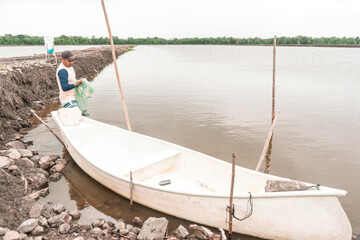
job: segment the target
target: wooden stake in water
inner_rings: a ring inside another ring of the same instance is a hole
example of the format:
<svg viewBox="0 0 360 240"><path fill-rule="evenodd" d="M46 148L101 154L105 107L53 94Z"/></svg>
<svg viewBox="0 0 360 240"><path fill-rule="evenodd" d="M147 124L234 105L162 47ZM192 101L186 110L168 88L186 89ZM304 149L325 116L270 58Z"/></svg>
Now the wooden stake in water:
<svg viewBox="0 0 360 240"><path fill-rule="evenodd" d="M233 202L233 196L234 188L235 170L235 165L236 155L234 152L232 155L232 170L231 183L230 194L230 198L229 219L229 239L231 239L232 231L232 224Z"/></svg>
<svg viewBox="0 0 360 240"><path fill-rule="evenodd" d="M61 144L65 147L65 145L63 141L59 138L47 124L36 114L34 110L30 110L33 115L42 123L46 126L51 133L58 139Z"/></svg>
<svg viewBox="0 0 360 240"><path fill-rule="evenodd" d="M129 118L127 109L125 101L123 92L120 81L116 59L115 49L114 48L114 44L111 31L109 22L105 7L104 0L101 0L102 5L105 18L108 30L110 40L112 51L112 55L115 69L117 80L117 81L119 88L123 105L125 115L128 129L130 131L132 131Z"/></svg>
<svg viewBox="0 0 360 240"><path fill-rule="evenodd" d="M275 81L276 65L276 35L274 36L273 49L273 78L272 95L272 122L274 121L275 115Z"/></svg>
<svg viewBox="0 0 360 240"><path fill-rule="evenodd" d="M132 171L130 171L130 206L132 209L133 205L133 189L134 185L133 184Z"/></svg>

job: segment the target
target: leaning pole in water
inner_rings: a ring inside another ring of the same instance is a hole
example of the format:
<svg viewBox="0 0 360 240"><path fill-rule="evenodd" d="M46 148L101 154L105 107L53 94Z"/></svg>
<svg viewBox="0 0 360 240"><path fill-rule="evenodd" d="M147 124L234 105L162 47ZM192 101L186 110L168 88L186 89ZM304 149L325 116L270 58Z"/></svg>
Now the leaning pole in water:
<svg viewBox="0 0 360 240"><path fill-rule="evenodd" d="M255 169L255 171L259 171L262 164L266 156L266 154L269 150L269 146L272 139L273 134L276 122L276 119L280 112L278 112L275 116L275 83L276 63L276 35L274 36L273 47L273 73L272 95L272 122L263 150L257 165Z"/></svg>
<svg viewBox="0 0 360 240"><path fill-rule="evenodd" d="M105 7L104 0L101 0L102 5L105 18L109 35L111 45L112 49L112 55L115 69L117 80L117 81L120 91L122 101L125 115L128 129L130 131L132 131L129 118L127 109L123 92L120 81L116 59L115 49L114 48L114 44L112 36L109 22Z"/></svg>

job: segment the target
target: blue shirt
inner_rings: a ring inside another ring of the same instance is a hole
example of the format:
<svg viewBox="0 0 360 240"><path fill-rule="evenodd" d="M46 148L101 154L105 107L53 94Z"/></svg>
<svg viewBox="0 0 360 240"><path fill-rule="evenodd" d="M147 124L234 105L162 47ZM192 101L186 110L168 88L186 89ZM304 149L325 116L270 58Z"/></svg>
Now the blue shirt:
<svg viewBox="0 0 360 240"><path fill-rule="evenodd" d="M68 71L67 73L66 69L61 69L58 73L59 78L62 90L65 91L71 90L71 89L75 88L75 85L73 84L69 84L68 81Z"/></svg>

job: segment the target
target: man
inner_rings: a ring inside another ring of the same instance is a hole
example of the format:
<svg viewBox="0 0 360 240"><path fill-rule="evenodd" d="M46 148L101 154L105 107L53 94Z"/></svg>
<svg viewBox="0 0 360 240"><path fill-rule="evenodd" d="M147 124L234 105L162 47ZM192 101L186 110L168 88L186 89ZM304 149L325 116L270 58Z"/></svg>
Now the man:
<svg viewBox="0 0 360 240"><path fill-rule="evenodd" d="M62 55L61 59L62 63L58 67L56 73L56 77L59 88L59 98L61 103L64 108L71 108L77 106L77 103L75 93L75 88L82 83L82 80L76 80L76 75L74 70L72 66L76 57L69 51L67 50L63 52L62 51Z"/></svg>

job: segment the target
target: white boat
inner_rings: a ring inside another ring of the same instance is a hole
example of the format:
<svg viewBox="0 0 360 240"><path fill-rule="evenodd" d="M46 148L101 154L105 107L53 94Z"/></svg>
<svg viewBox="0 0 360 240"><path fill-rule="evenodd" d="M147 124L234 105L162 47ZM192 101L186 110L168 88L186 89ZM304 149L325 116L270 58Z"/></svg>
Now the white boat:
<svg viewBox="0 0 360 240"><path fill-rule="evenodd" d="M126 198L130 198L130 171L133 178L133 201L159 211L184 219L201 224L218 228L228 229L227 207L229 203L231 172L231 164L204 154L171 143L129 131L84 117L77 126L63 126L58 117L58 111L53 111L52 116L59 127L63 141L74 160L86 173L103 185ZM269 239L341 239L350 240L352 235L351 225L337 197L346 195L346 191L322 186L318 189L310 189L303 191L273 192L265 192L264 188L268 180L290 180L284 178L262 173L236 166L236 176L234 190L234 198L235 216L242 217L249 211L248 206L251 192L253 208L252 215L243 221L233 220L233 232Z"/></svg>

